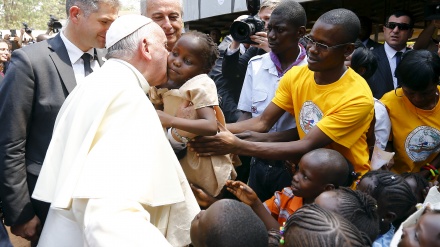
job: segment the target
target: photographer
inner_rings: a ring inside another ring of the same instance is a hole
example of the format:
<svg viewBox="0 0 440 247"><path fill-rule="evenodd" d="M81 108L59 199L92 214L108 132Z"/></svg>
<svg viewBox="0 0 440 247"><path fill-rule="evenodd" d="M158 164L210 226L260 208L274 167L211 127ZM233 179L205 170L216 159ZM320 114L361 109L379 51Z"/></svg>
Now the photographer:
<svg viewBox="0 0 440 247"><path fill-rule="evenodd" d="M50 15L50 18L47 24L48 26L48 28L46 32L47 35L50 35L58 33L62 28L62 25L58 18L52 15Z"/></svg>
<svg viewBox="0 0 440 247"><path fill-rule="evenodd" d="M249 39L258 44L251 44L249 49L242 55L240 57L240 43L234 40L231 42L230 46L226 50L222 65L222 72L224 77L232 81L236 81L240 83L240 85L235 85L238 91L234 93L235 97L234 98L236 103L238 103L240 93L242 84L244 80L245 75L248 63L251 58L257 55L261 55L265 53L270 51L268 44L267 35L266 31L268 22L270 18L272 12L278 4L279 4L280 0L266 0L262 2L262 3L258 13L258 17L265 22L265 30L260 32L256 32L255 35L251 35ZM244 18L242 15L234 21L239 21Z"/></svg>

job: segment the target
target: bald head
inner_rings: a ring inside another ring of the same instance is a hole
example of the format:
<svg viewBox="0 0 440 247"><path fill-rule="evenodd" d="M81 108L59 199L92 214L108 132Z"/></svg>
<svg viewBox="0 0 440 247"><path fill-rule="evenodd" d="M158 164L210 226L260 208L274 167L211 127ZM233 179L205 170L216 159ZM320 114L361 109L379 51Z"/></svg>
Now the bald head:
<svg viewBox="0 0 440 247"><path fill-rule="evenodd" d="M183 8L181 0L147 0L145 1L141 1L141 6L142 14L150 18L160 26L164 32L167 38L168 46L168 50L171 50L181 35L183 30Z"/></svg>
<svg viewBox="0 0 440 247"><path fill-rule="evenodd" d="M346 181L350 173L349 169L349 165L346 159L337 151L330 149L322 148L311 151L303 156L301 160L303 160L314 166L320 167L319 171L328 179L329 183L343 186L342 182Z"/></svg>

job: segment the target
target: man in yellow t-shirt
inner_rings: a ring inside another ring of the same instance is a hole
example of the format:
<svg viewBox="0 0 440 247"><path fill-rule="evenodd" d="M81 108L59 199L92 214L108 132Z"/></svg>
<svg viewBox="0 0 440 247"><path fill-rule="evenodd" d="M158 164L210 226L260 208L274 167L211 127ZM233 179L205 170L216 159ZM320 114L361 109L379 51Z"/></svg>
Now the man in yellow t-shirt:
<svg viewBox="0 0 440 247"><path fill-rule="evenodd" d="M266 159L289 160L298 162L302 155L314 149L325 147L337 150L354 165L356 172L365 173L370 169L368 161L368 149L366 141L366 134L374 114L373 109L374 103L371 91L363 78L344 65L344 59L353 52L356 38L360 28L359 18L352 12L345 9L336 9L325 13L316 21L309 35L304 37L307 44L308 66L292 68L281 80L274 99L259 117L228 125L228 129L233 133L239 133L249 130L266 133L286 110L295 116L299 132L282 133L265 140L276 140L285 142L253 142L239 139L225 130L214 136L197 138L188 145L201 155L211 155L229 152L244 155L255 156Z"/></svg>

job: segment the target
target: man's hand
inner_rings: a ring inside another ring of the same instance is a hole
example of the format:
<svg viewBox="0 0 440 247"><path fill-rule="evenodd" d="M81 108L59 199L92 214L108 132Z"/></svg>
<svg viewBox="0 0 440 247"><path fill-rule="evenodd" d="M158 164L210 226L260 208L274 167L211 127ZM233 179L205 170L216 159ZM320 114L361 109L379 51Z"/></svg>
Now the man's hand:
<svg viewBox="0 0 440 247"><path fill-rule="evenodd" d="M15 235L19 236L33 242L36 242L39 238L42 229L40 219L36 216L35 215L32 219L25 223L24 224L11 226L11 232Z"/></svg>
<svg viewBox="0 0 440 247"><path fill-rule="evenodd" d="M232 153L237 149L239 140L235 135L230 132L221 124L217 123L220 132L213 136L199 136L193 139L193 140L187 144L191 151L195 151L199 156L205 156L222 155Z"/></svg>
<svg viewBox="0 0 440 247"><path fill-rule="evenodd" d="M197 186L192 184L190 184L191 188L196 199L200 207L204 208L208 208L211 205L218 200L218 199L206 193L204 190Z"/></svg>
<svg viewBox="0 0 440 247"><path fill-rule="evenodd" d="M248 186L244 183L240 181L235 181L229 180L226 182L227 190L229 191L233 194L240 200L244 203L252 207L255 207L260 200L259 199L256 193Z"/></svg>
<svg viewBox="0 0 440 247"><path fill-rule="evenodd" d="M250 36L251 40L257 43L258 44L254 44L250 45L264 50L267 52L269 52L272 50L269 48L269 44L268 42L267 33L265 32L258 32L254 35Z"/></svg>

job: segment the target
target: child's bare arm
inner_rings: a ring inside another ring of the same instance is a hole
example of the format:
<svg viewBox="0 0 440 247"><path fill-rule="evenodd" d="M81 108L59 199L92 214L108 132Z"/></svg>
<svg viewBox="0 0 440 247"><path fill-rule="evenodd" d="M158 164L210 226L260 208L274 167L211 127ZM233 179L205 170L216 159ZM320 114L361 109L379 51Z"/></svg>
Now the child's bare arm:
<svg viewBox="0 0 440 247"><path fill-rule="evenodd" d="M167 128L171 127L188 132L201 136L205 136L214 135L217 133L217 124L214 110L210 107L205 107L196 110L198 119L187 119L175 117L165 113L161 111L157 111L161 121L162 125Z"/></svg>
<svg viewBox="0 0 440 247"><path fill-rule="evenodd" d="M252 189L241 181L236 181L228 180L226 183L227 189L232 193L245 204L249 205L252 209L263 222L268 230L273 229L273 228L278 229L280 225L279 224L266 209L263 204Z"/></svg>

